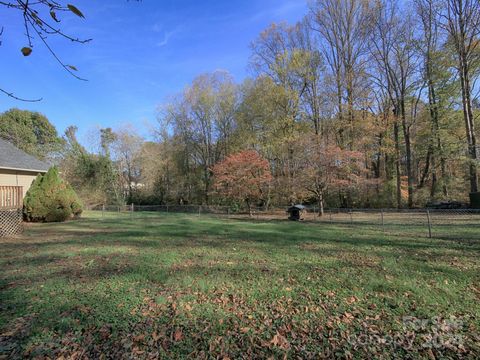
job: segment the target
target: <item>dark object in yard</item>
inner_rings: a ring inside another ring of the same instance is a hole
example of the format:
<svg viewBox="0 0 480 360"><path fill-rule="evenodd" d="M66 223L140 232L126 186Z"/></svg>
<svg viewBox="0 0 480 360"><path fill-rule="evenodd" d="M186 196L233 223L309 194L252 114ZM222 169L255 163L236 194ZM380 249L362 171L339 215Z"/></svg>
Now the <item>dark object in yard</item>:
<svg viewBox="0 0 480 360"><path fill-rule="evenodd" d="M480 192L473 192L475 193L470 193L470 207L474 209L480 209Z"/></svg>
<svg viewBox="0 0 480 360"><path fill-rule="evenodd" d="M293 221L297 221L304 220L304 216L306 212L306 207L302 205L293 205L287 209L287 212L289 215L288 219Z"/></svg>
<svg viewBox="0 0 480 360"><path fill-rule="evenodd" d="M434 202L430 202L426 204L427 209L428 208L435 209L463 209L468 208L468 205L464 203L457 201L436 201Z"/></svg>

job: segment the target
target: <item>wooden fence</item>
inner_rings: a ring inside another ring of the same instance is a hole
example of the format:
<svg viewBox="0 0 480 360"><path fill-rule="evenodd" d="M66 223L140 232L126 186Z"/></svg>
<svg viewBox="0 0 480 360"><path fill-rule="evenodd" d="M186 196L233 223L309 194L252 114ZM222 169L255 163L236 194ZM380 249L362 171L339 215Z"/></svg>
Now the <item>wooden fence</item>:
<svg viewBox="0 0 480 360"><path fill-rule="evenodd" d="M18 209L22 208L23 204L23 188L19 186L0 186L0 209Z"/></svg>
<svg viewBox="0 0 480 360"><path fill-rule="evenodd" d="M22 223L23 191L23 187L13 186L0 186L0 237L16 235L22 232L23 228Z"/></svg>

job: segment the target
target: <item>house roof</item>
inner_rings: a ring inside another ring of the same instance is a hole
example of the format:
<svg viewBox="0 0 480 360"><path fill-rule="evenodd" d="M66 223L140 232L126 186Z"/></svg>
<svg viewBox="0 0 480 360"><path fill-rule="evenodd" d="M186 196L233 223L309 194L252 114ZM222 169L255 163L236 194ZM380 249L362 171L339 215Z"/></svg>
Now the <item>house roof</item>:
<svg viewBox="0 0 480 360"><path fill-rule="evenodd" d="M47 163L41 161L19 149L10 143L0 138L0 169L17 170L40 172L47 172L50 167Z"/></svg>
<svg viewBox="0 0 480 360"><path fill-rule="evenodd" d="M288 208L287 211L299 210L303 210L307 208L305 206L300 204L295 204L297 205L294 205Z"/></svg>

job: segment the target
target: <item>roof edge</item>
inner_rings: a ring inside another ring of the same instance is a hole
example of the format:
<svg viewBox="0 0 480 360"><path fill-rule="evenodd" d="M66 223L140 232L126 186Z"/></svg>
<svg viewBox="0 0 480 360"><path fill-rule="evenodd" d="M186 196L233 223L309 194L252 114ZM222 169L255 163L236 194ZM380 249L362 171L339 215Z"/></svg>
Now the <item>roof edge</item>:
<svg viewBox="0 0 480 360"><path fill-rule="evenodd" d="M12 170L21 171L30 172L45 173L49 171L47 170L29 169L18 168L10 167L1 167L0 165L0 169L3 170Z"/></svg>

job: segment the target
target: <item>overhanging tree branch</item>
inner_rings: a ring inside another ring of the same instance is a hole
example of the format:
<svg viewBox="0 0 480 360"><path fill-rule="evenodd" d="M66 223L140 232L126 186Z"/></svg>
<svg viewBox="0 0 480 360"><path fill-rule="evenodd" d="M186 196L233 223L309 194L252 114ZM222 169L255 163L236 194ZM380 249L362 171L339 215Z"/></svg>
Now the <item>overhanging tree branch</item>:
<svg viewBox="0 0 480 360"><path fill-rule="evenodd" d="M71 4L64 5L57 1L47 0L38 0L34 1L26 0L19 0L15 1L0 1L0 5L7 8L21 13L24 28L28 46L23 47L21 50L23 56L30 56L34 43L35 38L39 39L53 57L65 71L78 80L88 81L74 73L77 69L74 65L69 65L62 60L56 51L48 42L48 36L59 36L76 43L85 44L92 40L90 39L81 39L70 35L61 30L56 24L61 22L57 15L58 12L70 12L81 18L84 18L83 13L75 6ZM27 99L14 95L13 92L0 88L0 92L16 100L30 102L35 102L43 100L41 99ZM3 33L3 27L0 32L0 37ZM48 15L44 14L48 11Z"/></svg>
<svg viewBox="0 0 480 360"><path fill-rule="evenodd" d="M0 92L1 92L10 97L16 100L22 101L25 102L38 102L42 100L42 98L34 99L27 99L18 97L13 94L15 93L9 92L7 91L1 88L0 87Z"/></svg>

